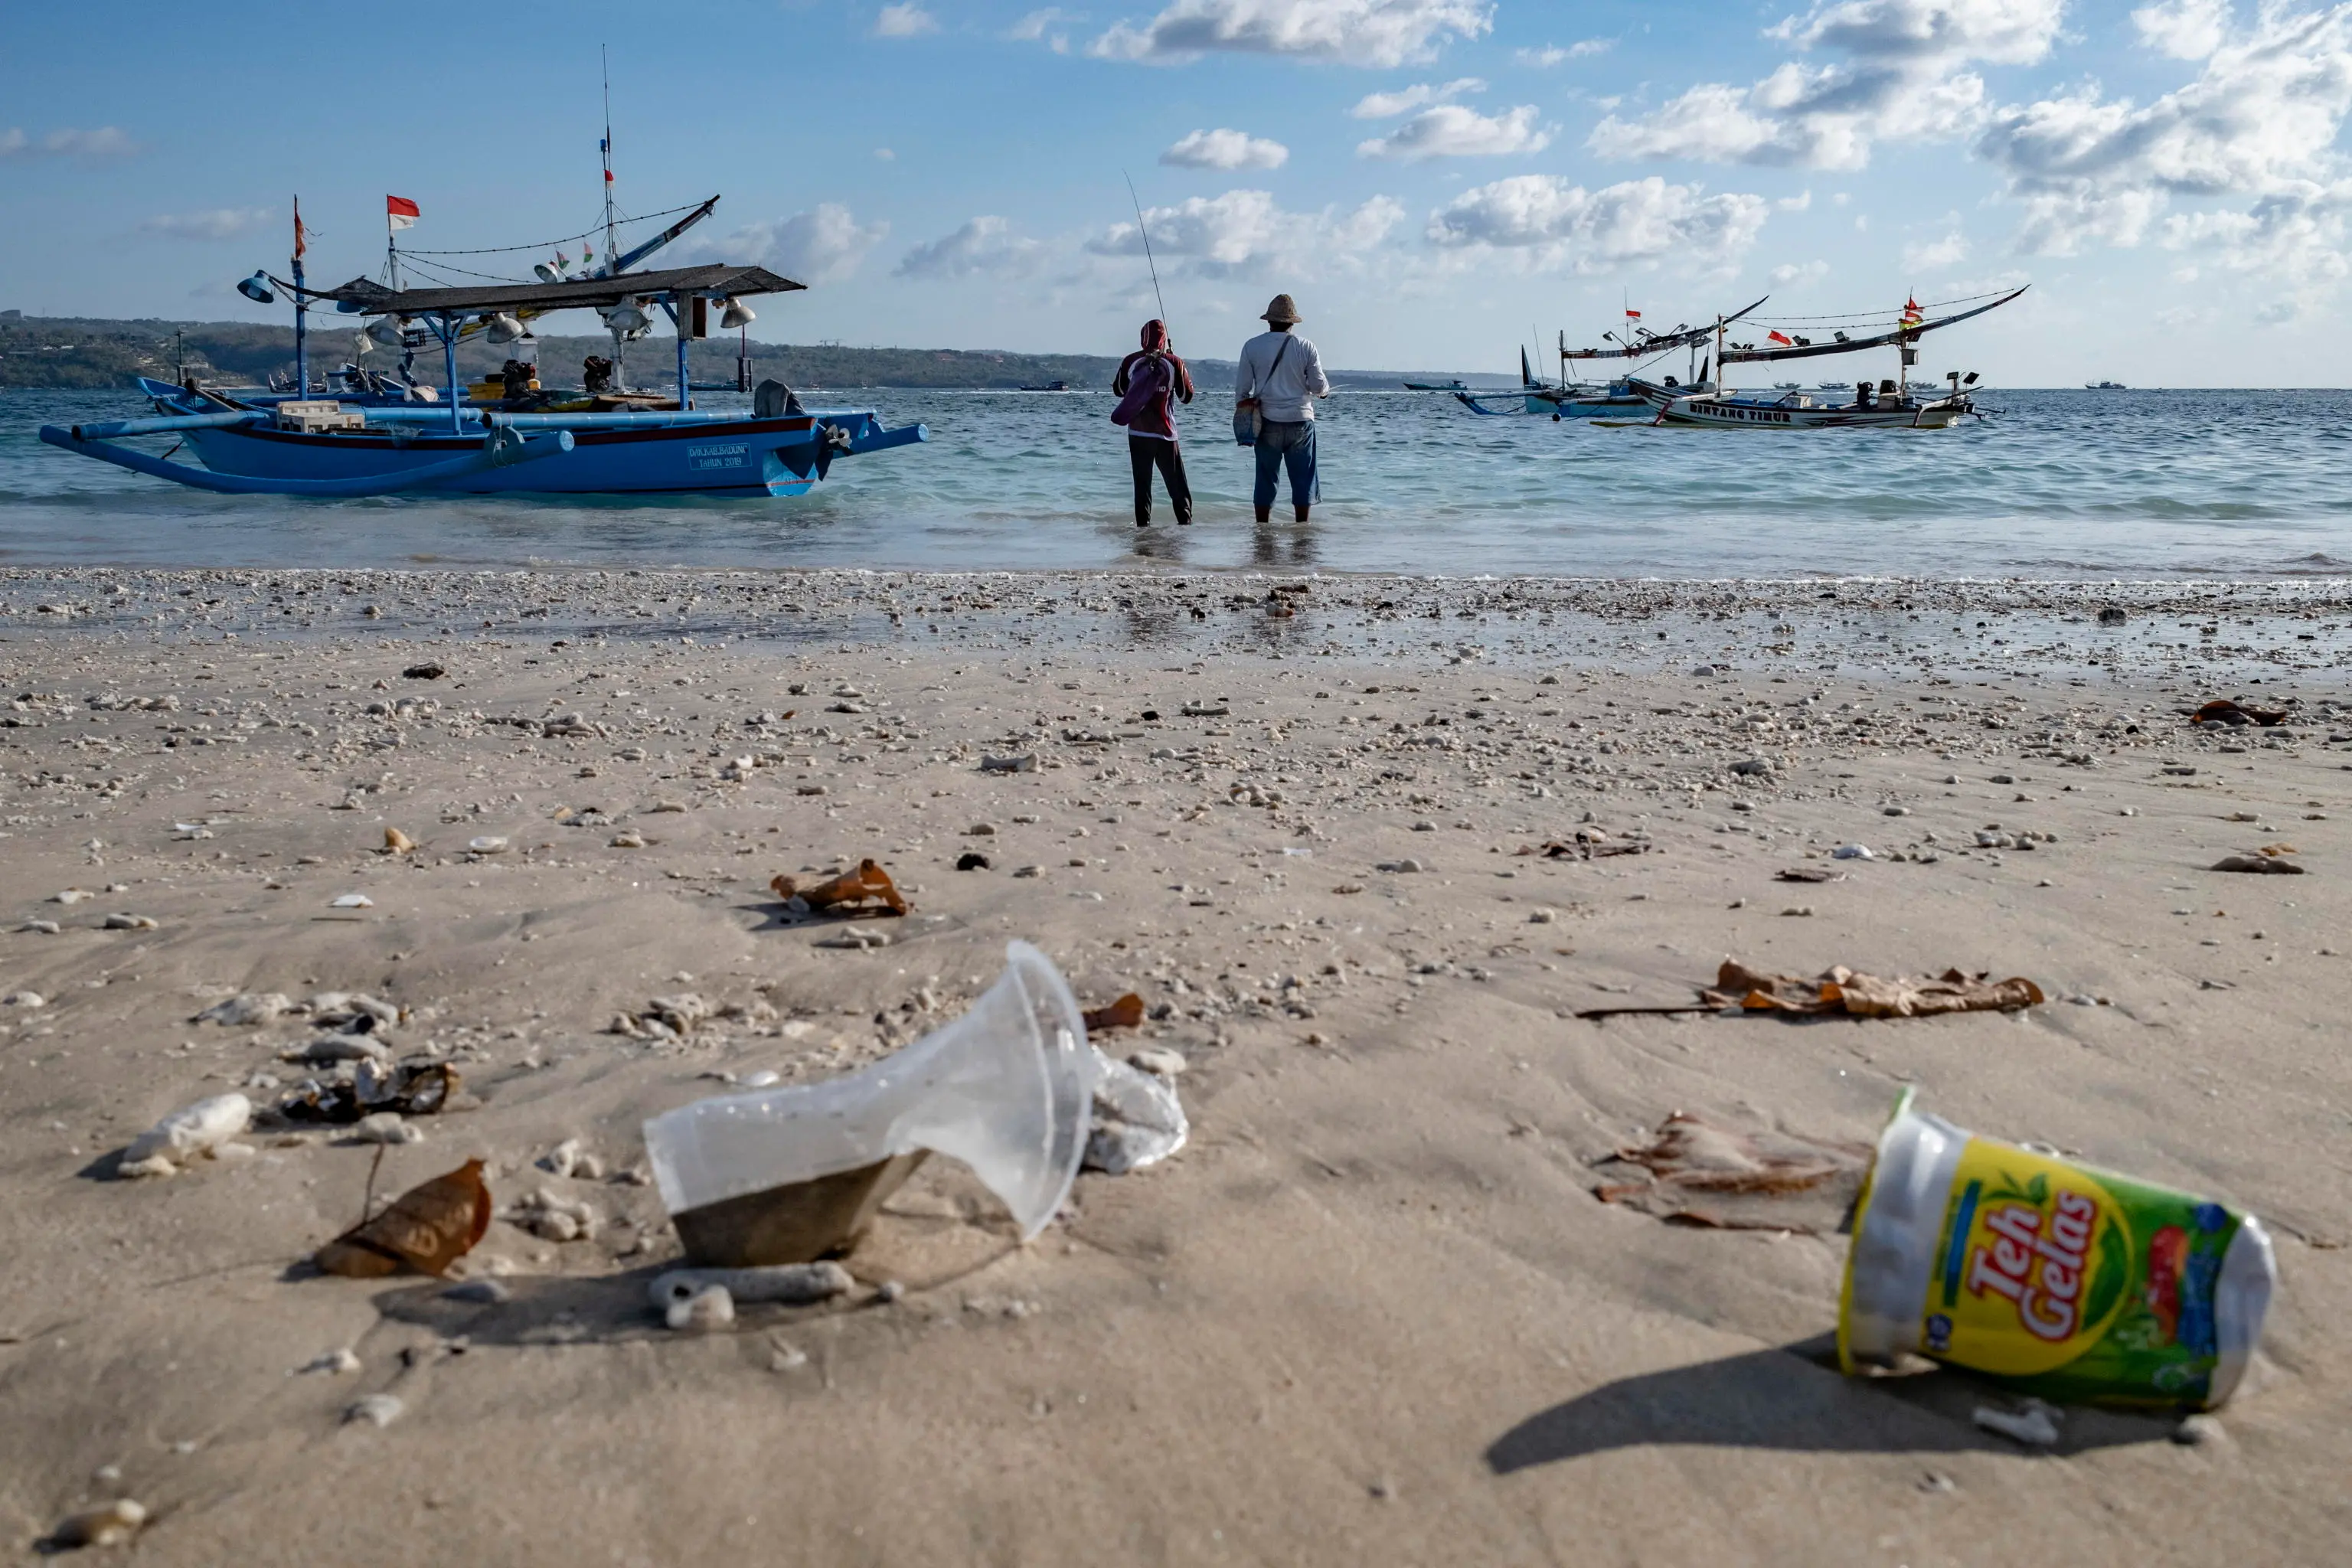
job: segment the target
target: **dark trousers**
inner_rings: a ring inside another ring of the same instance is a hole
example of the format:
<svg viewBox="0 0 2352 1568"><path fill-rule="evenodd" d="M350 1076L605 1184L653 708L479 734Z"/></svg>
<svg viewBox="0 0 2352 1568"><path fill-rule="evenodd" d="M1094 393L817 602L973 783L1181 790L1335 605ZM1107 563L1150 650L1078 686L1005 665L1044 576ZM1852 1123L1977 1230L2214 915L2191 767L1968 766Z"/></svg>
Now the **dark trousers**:
<svg viewBox="0 0 2352 1568"><path fill-rule="evenodd" d="M1139 527L1150 521L1152 495L1152 471L1155 464L1164 482L1178 524L1190 524L1194 507L1179 446L1175 441L1129 435L1129 447L1134 486L1134 516Z"/></svg>

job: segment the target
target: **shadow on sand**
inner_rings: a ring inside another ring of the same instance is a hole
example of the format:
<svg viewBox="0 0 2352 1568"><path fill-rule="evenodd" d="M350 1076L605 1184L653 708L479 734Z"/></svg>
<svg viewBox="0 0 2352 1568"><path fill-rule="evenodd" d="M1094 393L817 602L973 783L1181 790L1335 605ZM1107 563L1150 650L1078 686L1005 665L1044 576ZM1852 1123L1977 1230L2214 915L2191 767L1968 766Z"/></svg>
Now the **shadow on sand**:
<svg viewBox="0 0 2352 1568"><path fill-rule="evenodd" d="M1952 1453L1974 1451L2017 1454L2027 1450L1974 1426L1970 1414L1979 1404L2015 1405L2015 1394L1951 1368L1908 1376L1848 1378L1837 1371L1833 1337L1825 1335L1785 1346L1622 1379L1529 1416L1498 1438L1485 1453L1489 1468L1498 1476L1621 1448L1659 1445L1749 1447L1800 1452ZM2168 1438L2176 1417L2072 1406L2063 1420L2059 1455Z"/></svg>

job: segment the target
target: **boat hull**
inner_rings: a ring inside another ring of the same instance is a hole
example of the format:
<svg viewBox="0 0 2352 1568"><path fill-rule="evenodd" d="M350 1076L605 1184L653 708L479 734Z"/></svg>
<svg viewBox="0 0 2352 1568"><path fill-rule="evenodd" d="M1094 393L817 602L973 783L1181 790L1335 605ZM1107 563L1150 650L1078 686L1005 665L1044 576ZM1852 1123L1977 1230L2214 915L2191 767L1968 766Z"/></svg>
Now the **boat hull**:
<svg viewBox="0 0 2352 1568"><path fill-rule="evenodd" d="M479 471L415 486L417 493L709 494L785 497L804 494L817 480L818 419L806 416L645 430L581 430L571 452L526 465ZM206 468L216 473L271 480L338 480L425 468L481 448L480 435L380 433L318 437L257 426L189 432L188 441Z"/></svg>
<svg viewBox="0 0 2352 1568"><path fill-rule="evenodd" d="M1679 426L1778 430L1851 428L1940 429L1949 427L1974 412L1966 394L1922 402L1907 400L1891 405L1816 405L1811 396L1792 395L1775 399L1697 393L1636 381L1633 384L1658 424Z"/></svg>

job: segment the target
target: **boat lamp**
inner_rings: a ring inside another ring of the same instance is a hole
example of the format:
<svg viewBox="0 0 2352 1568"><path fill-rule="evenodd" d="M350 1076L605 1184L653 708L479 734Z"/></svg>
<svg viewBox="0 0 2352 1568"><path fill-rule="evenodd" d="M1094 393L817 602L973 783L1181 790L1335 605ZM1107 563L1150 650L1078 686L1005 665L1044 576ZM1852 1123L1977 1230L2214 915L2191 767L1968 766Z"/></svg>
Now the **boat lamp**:
<svg viewBox="0 0 2352 1568"><path fill-rule="evenodd" d="M484 316L481 320L488 342L500 345L511 343L525 336L527 330L522 322L511 313L500 312Z"/></svg>
<svg viewBox="0 0 2352 1568"><path fill-rule="evenodd" d="M266 305L275 302L276 297L266 273L258 269L251 276L236 284L237 291L254 302Z"/></svg>
<svg viewBox="0 0 2352 1568"><path fill-rule="evenodd" d="M724 330L735 330L746 327L757 319L756 312L747 305L729 296L723 300L723 312L720 324Z"/></svg>
<svg viewBox="0 0 2352 1568"><path fill-rule="evenodd" d="M408 318L394 318L387 316L379 319L364 329L365 334L380 346L388 349L397 349L403 347L404 330L408 323Z"/></svg>

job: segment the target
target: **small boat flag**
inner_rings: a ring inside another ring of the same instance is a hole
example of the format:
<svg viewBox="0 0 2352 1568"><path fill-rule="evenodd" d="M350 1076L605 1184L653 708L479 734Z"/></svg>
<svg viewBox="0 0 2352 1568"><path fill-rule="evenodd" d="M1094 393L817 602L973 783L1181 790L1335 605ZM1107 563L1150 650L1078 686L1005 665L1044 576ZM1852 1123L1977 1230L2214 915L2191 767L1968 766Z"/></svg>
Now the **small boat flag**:
<svg viewBox="0 0 2352 1568"><path fill-rule="evenodd" d="M395 195L387 195L387 228L395 231L408 228L414 226L421 215L418 205L414 201Z"/></svg>
<svg viewBox="0 0 2352 1568"><path fill-rule="evenodd" d="M299 197L293 203L294 242L292 254L295 261L299 262L307 255L307 233L299 213Z"/></svg>
<svg viewBox="0 0 2352 1568"><path fill-rule="evenodd" d="M1624 316L1629 321L1637 321L1642 319L1642 311L1626 306L1624 310Z"/></svg>
<svg viewBox="0 0 2352 1568"><path fill-rule="evenodd" d="M1793 340L1777 330L1772 330L1768 334L1769 341L1784 346L1794 346Z"/></svg>
<svg viewBox="0 0 2352 1568"><path fill-rule="evenodd" d="M1922 319L1922 311L1915 297L1906 296L1906 303L1900 324L1906 328L1918 325Z"/></svg>

